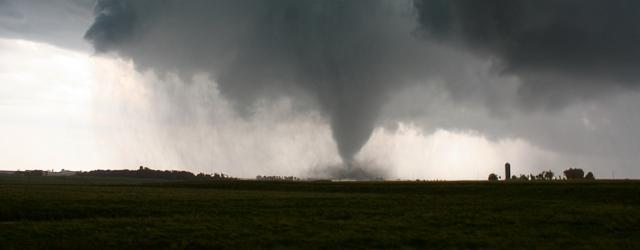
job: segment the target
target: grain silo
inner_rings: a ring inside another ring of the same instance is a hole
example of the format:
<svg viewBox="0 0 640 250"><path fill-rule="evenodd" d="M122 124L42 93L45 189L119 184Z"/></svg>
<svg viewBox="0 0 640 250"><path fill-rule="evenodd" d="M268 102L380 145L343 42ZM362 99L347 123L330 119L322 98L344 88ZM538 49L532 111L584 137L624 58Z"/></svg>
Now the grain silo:
<svg viewBox="0 0 640 250"><path fill-rule="evenodd" d="M507 161L507 163L505 163L505 180L510 180L511 176L510 167L510 165Z"/></svg>

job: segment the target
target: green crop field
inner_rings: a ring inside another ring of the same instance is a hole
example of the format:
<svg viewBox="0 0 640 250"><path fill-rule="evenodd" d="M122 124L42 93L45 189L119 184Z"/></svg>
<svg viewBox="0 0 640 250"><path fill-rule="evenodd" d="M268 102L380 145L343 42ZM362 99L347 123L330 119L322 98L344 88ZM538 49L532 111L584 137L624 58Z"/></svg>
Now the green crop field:
<svg viewBox="0 0 640 250"><path fill-rule="evenodd" d="M0 176L0 249L61 248L81 249L244 248L325 248L599 248L603 249L622 248L640 249L640 182L624 181L495 183L483 182L262 182L252 181L168 182L128 179L73 177L20 177Z"/></svg>

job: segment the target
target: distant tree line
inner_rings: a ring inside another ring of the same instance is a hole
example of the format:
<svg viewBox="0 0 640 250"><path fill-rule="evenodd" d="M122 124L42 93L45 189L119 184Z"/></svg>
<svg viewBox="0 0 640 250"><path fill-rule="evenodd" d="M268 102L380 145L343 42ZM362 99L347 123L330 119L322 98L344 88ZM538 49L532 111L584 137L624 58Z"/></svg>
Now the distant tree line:
<svg viewBox="0 0 640 250"><path fill-rule="evenodd" d="M538 181L561 180L596 180L592 172L588 172L586 176L584 174L584 170L577 168L571 168L563 171L564 178L560 176L556 176L551 170L543 171L536 175L532 174L526 175L523 174L519 176L514 175L511 177L511 181ZM496 173L491 173L488 177L488 181L497 181L502 178L495 174Z"/></svg>
<svg viewBox="0 0 640 250"><path fill-rule="evenodd" d="M213 173L213 175L201 173L196 175L188 171L166 170L155 170L144 167L141 166L138 170L95 170L76 174L80 176L103 177L116 177L139 178L173 180L225 180L236 179L224 174Z"/></svg>
<svg viewBox="0 0 640 250"><path fill-rule="evenodd" d="M26 170L24 171L17 171L13 174L15 175L24 176L47 176L48 174L48 172L43 170Z"/></svg>
<svg viewBox="0 0 640 250"><path fill-rule="evenodd" d="M297 177L291 176L264 176L258 175L257 177L256 175L256 180L267 181L299 181L301 180Z"/></svg>

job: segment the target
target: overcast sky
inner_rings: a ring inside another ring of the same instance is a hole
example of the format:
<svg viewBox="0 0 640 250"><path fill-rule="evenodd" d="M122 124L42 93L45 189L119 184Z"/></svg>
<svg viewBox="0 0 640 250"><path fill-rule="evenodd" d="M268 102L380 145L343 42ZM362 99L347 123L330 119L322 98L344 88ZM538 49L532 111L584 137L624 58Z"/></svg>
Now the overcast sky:
<svg viewBox="0 0 640 250"><path fill-rule="evenodd" d="M374 175L410 179L485 179L491 171L501 175L505 161L512 164L512 173L528 174L550 169L558 174L570 167L582 168L602 178L640 178L640 134L636 128L640 126L640 70L640 4L632 0L600 1L524 1L406 0L334 1L288 0L271 1L139 0L0 0L0 169L58 169L135 168L140 165L161 169L181 169L197 172L222 172L241 177L261 175L294 175L302 177L322 177L340 175L345 161Z"/></svg>

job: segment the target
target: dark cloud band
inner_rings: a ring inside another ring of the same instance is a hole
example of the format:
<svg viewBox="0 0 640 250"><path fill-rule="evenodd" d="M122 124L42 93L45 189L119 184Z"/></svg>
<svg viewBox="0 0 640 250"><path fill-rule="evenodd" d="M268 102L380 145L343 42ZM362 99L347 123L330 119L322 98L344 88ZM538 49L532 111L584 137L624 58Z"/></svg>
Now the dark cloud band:
<svg viewBox="0 0 640 250"><path fill-rule="evenodd" d="M562 98L587 97L595 95L599 92L614 89L606 85L615 85L625 87L636 87L640 79L640 73L637 69L640 63L640 2L632 0L567 0L563 1L545 0L534 1L520 0L492 0L484 1L462 0L416 0L415 5L420 15L419 19L427 37L468 48L481 55L496 57L501 60L502 73L520 76L526 84L520 92L526 100L538 100L542 102L562 102Z"/></svg>

